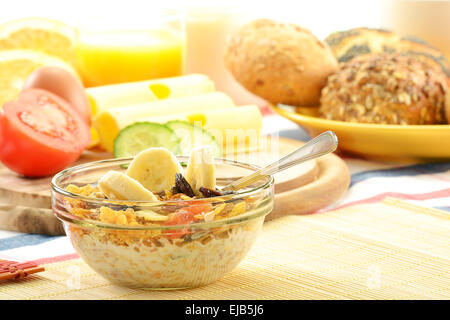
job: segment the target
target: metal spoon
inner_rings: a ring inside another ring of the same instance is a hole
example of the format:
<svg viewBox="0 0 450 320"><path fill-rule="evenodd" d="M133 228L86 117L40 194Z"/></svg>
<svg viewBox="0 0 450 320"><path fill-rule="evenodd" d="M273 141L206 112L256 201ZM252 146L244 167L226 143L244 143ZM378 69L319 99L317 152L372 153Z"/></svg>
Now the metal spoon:
<svg viewBox="0 0 450 320"><path fill-rule="evenodd" d="M225 191L226 192L235 191L243 188L269 175L271 175L311 159L327 154L336 150L339 141L333 131L326 131L296 150L273 163L247 176L234 181L221 189L221 192Z"/></svg>

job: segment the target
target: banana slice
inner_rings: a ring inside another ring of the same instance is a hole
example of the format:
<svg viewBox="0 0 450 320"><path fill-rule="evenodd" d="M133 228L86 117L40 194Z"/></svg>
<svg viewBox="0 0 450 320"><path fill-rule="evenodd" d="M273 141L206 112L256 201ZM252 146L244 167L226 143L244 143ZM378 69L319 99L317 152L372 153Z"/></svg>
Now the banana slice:
<svg viewBox="0 0 450 320"><path fill-rule="evenodd" d="M186 179L189 183L194 191L195 194L200 195L199 188L203 187L214 190L216 187L215 166L214 159L214 152L211 146L201 146L199 147L193 148L188 164L186 172Z"/></svg>
<svg viewBox="0 0 450 320"><path fill-rule="evenodd" d="M142 186L139 182L123 173L116 171L111 171L107 172L104 176L99 179L98 185L100 189L109 199L123 200L146 201L155 202L159 201L154 194Z"/></svg>
<svg viewBox="0 0 450 320"><path fill-rule="evenodd" d="M156 193L172 188L175 184L175 179L176 173L182 173L182 168L175 156L168 150L164 148L155 148L157 147L144 150L137 154L127 169L127 175L139 181L144 187L153 192Z"/></svg>

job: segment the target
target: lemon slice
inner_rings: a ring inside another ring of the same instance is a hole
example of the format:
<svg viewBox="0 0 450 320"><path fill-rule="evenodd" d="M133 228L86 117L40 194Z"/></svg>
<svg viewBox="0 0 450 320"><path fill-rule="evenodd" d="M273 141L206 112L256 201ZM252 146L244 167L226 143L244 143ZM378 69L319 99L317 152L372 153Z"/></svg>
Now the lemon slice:
<svg viewBox="0 0 450 320"><path fill-rule="evenodd" d="M17 49L31 49L55 56L75 66L76 29L73 28L59 21L45 18L21 18L23 19L13 20L0 25L0 50Z"/></svg>
<svg viewBox="0 0 450 320"><path fill-rule="evenodd" d="M16 99L24 84L28 76L37 68L45 66L56 66L67 70L76 75L76 72L70 64L60 59L43 53L30 50L5 50L0 52L0 107L6 102Z"/></svg>

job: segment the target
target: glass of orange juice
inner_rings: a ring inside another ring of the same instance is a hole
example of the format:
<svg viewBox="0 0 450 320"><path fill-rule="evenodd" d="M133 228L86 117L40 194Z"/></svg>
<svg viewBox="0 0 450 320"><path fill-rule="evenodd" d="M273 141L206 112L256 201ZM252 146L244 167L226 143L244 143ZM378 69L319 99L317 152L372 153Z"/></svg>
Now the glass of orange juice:
<svg viewBox="0 0 450 320"><path fill-rule="evenodd" d="M181 75L184 71L185 51L185 21L183 12L173 10L161 10L144 19L136 21L130 20L125 22L117 21L111 25L101 22L93 25L80 27L77 46L77 66L86 87L90 87L117 83L138 81L156 78L168 77Z"/></svg>

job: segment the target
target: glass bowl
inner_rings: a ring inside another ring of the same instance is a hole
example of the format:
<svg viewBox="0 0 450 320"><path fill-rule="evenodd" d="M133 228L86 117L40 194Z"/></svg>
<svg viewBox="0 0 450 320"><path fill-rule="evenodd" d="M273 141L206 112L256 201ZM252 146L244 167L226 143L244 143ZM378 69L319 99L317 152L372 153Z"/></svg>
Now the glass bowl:
<svg viewBox="0 0 450 320"><path fill-rule="evenodd" d="M273 178L268 176L248 188L233 194L193 200L183 200L179 199L155 203L139 201L108 200L74 194L65 190L68 185L83 186L87 184L95 185L101 176L110 170L123 171L133 158L107 160L92 162L67 169L55 175L52 181L52 205L55 216L62 221L66 233L80 257L93 269L114 284L133 288L152 289L177 289L202 286L213 282L232 270L240 263L250 249L262 227L265 217L273 208L274 197ZM83 218L80 212L88 212L94 215L103 211L128 212L151 211L165 215L181 208L185 208L195 210L206 205L215 208L243 208L237 215L229 215L225 218L179 225L161 225L157 224L141 225L112 224L90 218ZM230 160L216 159L217 186L223 186L238 178L254 172L258 167ZM186 163L189 158L178 156L180 163Z"/></svg>

